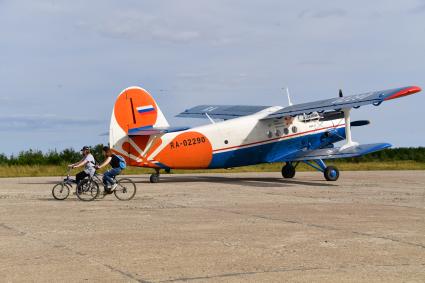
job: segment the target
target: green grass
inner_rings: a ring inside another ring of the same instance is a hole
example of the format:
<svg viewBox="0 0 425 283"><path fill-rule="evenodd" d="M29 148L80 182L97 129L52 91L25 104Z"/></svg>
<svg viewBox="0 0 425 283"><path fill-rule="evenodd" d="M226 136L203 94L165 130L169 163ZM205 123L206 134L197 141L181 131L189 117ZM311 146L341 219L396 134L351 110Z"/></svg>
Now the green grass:
<svg viewBox="0 0 425 283"><path fill-rule="evenodd" d="M380 170L425 170L425 162L406 161L382 162L375 161L373 162L358 162L360 163L339 161L334 161L326 162L330 165L336 165L341 171L357 171ZM26 165L0 165L0 177L26 177L49 176L62 176L66 175L66 166L44 165L34 165L30 166ZM171 172L175 174L188 173L227 173L250 172L279 172L283 164L277 163L273 164L262 164L251 166L241 167L230 169L197 170L174 170ZM154 170L147 168L129 167L125 170L125 174L150 174ZM300 164L297 168L297 171L312 171L313 169L304 164ZM72 171L73 176L78 170L76 169Z"/></svg>

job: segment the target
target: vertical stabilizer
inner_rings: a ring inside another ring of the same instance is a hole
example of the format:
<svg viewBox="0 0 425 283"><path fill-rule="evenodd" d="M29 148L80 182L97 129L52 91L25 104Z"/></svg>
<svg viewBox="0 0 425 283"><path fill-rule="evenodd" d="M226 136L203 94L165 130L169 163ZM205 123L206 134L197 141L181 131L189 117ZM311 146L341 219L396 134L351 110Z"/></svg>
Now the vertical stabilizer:
<svg viewBox="0 0 425 283"><path fill-rule="evenodd" d="M125 152L129 153L127 144L136 142L136 139L132 140L128 137L128 134L131 129L146 129L154 127L168 127L169 125L162 112L151 95L144 89L139 87L133 86L122 91L117 98L113 110L111 118L109 134L109 140L110 146L119 152ZM138 139L145 139L147 140L137 142L137 148L139 153L144 151L149 139L149 135L143 138L139 137Z"/></svg>

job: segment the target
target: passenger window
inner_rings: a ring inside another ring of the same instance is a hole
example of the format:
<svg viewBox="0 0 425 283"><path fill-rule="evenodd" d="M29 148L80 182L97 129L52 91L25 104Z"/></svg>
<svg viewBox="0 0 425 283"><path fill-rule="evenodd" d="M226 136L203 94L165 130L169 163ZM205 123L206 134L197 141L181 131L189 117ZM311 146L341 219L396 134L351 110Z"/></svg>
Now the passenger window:
<svg viewBox="0 0 425 283"><path fill-rule="evenodd" d="M273 134L272 133L270 130L267 132L267 137L270 138L271 138Z"/></svg>

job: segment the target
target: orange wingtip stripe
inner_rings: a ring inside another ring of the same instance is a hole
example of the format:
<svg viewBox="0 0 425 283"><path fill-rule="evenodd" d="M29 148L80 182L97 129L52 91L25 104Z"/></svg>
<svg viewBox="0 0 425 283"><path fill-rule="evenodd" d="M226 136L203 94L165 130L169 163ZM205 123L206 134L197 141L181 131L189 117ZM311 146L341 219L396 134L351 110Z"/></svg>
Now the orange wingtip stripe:
<svg viewBox="0 0 425 283"><path fill-rule="evenodd" d="M420 87L416 86L410 86L412 87L408 87L394 94L389 97L388 97L384 100L389 100L398 98L410 95L421 91L422 90Z"/></svg>

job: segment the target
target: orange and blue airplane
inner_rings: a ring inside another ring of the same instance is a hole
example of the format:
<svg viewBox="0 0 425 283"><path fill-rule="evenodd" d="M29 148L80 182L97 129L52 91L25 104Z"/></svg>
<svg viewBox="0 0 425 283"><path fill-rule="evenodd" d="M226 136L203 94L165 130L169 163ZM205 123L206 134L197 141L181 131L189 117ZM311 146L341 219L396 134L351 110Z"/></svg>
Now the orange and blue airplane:
<svg viewBox="0 0 425 283"><path fill-rule="evenodd" d="M378 107L383 102L413 94L421 91L421 87L411 86L346 96L339 92L339 97L306 103L291 105L288 92L289 106L205 105L200 105L189 109L177 115L177 117L205 118L209 120L208 124L196 127L171 127L154 99L145 89L134 86L121 91L115 103L110 123L109 142L115 152L125 157L128 165L153 168L155 172L149 177L152 183L158 182L161 169L168 171L172 169L199 169L230 168L265 163L282 163L282 177L287 178L294 178L298 163L303 162L323 173L325 180L336 181L339 177L339 170L334 166L327 166L323 160L331 159L355 157L392 147L389 143L358 144L352 140L351 127L368 125L368 120L350 121L350 110L371 104ZM333 144L344 140L346 142L339 148Z"/></svg>

